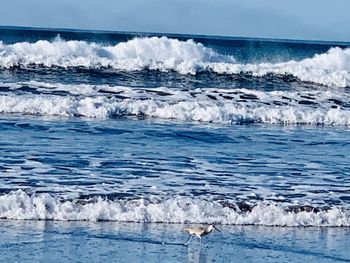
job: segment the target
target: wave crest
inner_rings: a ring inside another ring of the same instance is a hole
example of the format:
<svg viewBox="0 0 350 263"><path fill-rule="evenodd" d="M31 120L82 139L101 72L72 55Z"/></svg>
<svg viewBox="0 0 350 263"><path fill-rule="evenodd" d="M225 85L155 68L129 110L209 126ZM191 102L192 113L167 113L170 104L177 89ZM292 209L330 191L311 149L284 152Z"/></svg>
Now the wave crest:
<svg viewBox="0 0 350 263"><path fill-rule="evenodd" d="M97 221L142 222L152 223L156 222L169 223L190 223L242 225L290 226L350 226L350 215L348 211L336 207L321 211L289 211L276 204L260 204L251 208L249 211L241 211L222 204L216 201L213 202L201 200L196 200L185 197L177 197L157 202L148 201L144 199L130 200L117 200L113 201L104 199L100 197L93 200L81 200L65 201L48 194L29 195L21 190L0 196L0 218L6 219L25 220Z"/></svg>
<svg viewBox="0 0 350 263"><path fill-rule="evenodd" d="M200 43L196 43L192 40L182 41L165 37L155 37L137 38L114 45L108 46L96 43L90 43L83 41L66 41L59 38L53 41L40 40L34 43L20 42L10 45L0 42L0 67L5 68L38 66L51 67L111 68L116 70L131 71L148 70L175 71L181 74L195 74L199 72L208 71L220 74L250 74L254 76L264 76L269 74L284 75L291 75L302 81L329 86L350 87L350 48L332 48L324 54L318 54L313 57L298 61L291 61L279 63L271 63L247 64L237 63L234 57L220 54Z"/></svg>
<svg viewBox="0 0 350 263"><path fill-rule="evenodd" d="M217 123L231 123L235 124L250 123L302 124L321 125L350 125L350 95L342 92L328 91L310 91L306 92L288 91L274 91L268 92L243 89L233 89L229 90L219 89L178 90L167 88L139 89L135 88L101 85L96 86L90 85L75 85L53 84L31 82L20 84L0 84L0 86L10 87L15 93L9 94L3 93L0 97L0 113L9 114L23 114L49 116L74 117L96 118L101 119L128 116L146 117L184 121L193 121ZM20 92L22 85L26 86L26 92ZM66 96L55 95L64 92ZM29 88L34 93L28 93Z"/></svg>
<svg viewBox="0 0 350 263"><path fill-rule="evenodd" d="M218 73L228 74L249 73L257 77L265 76L269 74L284 75L291 75L302 81L315 83L327 86L346 87L350 87L350 48L344 49L336 47L323 54L316 54L314 57L305 59L300 61L290 61L281 63L241 64L236 64L232 65L228 64L213 64L213 70Z"/></svg>
<svg viewBox="0 0 350 263"><path fill-rule="evenodd" d="M206 68L206 63L219 62L235 62L232 57L221 55L206 47L199 43L195 43L193 40L181 41L164 37L151 37L147 38L137 38L112 46L106 46L96 43L90 43L83 41L65 41L58 38L52 42L44 40L41 40L34 43L21 42L10 45L6 45L0 42L0 66L4 68L13 68L11 67L38 65L48 67L75 67L98 68L103 67L129 71L146 69L163 71L174 70L182 74L195 73Z"/></svg>

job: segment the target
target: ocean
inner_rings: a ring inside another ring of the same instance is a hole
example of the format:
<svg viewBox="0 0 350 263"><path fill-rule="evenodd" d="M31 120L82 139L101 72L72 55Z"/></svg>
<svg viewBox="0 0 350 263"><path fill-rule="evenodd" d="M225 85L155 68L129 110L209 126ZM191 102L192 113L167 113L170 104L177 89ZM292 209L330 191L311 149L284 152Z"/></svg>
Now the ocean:
<svg viewBox="0 0 350 263"><path fill-rule="evenodd" d="M0 27L0 234L0 262L153 262L306 262L350 262L350 253L346 245L350 240L350 92L350 43L241 38L210 36ZM188 236L183 230L187 226L214 224L221 230L204 237L201 243L195 238L185 247Z"/></svg>

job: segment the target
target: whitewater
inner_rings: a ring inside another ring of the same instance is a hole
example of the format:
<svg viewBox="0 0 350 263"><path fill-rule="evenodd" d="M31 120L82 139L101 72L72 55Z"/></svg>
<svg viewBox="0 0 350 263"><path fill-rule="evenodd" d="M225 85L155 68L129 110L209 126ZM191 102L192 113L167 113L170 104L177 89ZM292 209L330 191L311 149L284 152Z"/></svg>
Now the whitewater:
<svg viewBox="0 0 350 263"><path fill-rule="evenodd" d="M313 227L334 227L345 228L350 226L349 167L348 151L350 118L350 46L345 43L306 42L191 36L81 32L0 29L0 222L40 221L112 223L215 224L224 226Z"/></svg>
<svg viewBox="0 0 350 263"><path fill-rule="evenodd" d="M260 78L269 74L282 75L291 75L302 81L315 83L333 87L348 87L350 83L350 49L335 47L322 54L316 54L312 57L297 61L293 60L276 63L248 63L244 64L237 62L234 56L220 54L214 50L192 40L182 41L165 37L158 37L136 38L113 46L83 41L66 41L58 37L52 41L42 40L33 43L23 42L12 44L5 44L0 41L0 67L7 69L11 68L36 66L47 67L61 67L66 68L73 67L96 68L111 68L115 70L130 71L137 71L144 70L175 71L181 74L195 74L205 71L210 71L220 74L239 74L246 73Z"/></svg>
<svg viewBox="0 0 350 263"><path fill-rule="evenodd" d="M222 123L271 123L294 124L333 125L350 125L350 118L349 103L350 95L332 91L322 92L314 91L304 92L274 91L270 92L252 91L245 89L232 89L228 90L212 89L179 90L175 91L169 88L138 89L126 87L121 87L81 85L72 85L37 83L17 83L16 85L1 83L0 87L11 88L14 92L21 89L22 85L37 91L45 91L42 95L23 93L0 95L0 112L8 114L20 114L50 116L95 118L101 119L128 116L140 116L164 119L172 119L184 121L192 121ZM59 96L54 93L58 91L65 91L67 96ZM110 95L116 92L117 96Z"/></svg>
<svg viewBox="0 0 350 263"><path fill-rule="evenodd" d="M307 211L300 210L299 212L289 211L275 204L260 204L244 212L238 206L234 208L223 205L219 202L195 201L188 198L177 198L171 199L158 203L153 203L144 199L125 201L110 201L100 198L87 202L79 203L79 201L61 201L48 194L33 195L31 196L22 191L17 191L7 195L1 196L0 218L22 220L48 220L71 221L107 221L130 222L159 223L192 223L242 225L289 226L350 226L350 212L339 208L332 208L328 210L315 212L311 209Z"/></svg>

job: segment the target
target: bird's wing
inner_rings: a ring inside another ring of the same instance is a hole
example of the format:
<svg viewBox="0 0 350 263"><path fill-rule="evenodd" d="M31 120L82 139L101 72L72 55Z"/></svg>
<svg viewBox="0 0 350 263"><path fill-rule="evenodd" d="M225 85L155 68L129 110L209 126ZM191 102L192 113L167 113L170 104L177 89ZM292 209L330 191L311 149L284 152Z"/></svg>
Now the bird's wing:
<svg viewBox="0 0 350 263"><path fill-rule="evenodd" d="M193 227L184 229L186 231L191 234L195 234L200 235L205 231L205 229L201 227Z"/></svg>

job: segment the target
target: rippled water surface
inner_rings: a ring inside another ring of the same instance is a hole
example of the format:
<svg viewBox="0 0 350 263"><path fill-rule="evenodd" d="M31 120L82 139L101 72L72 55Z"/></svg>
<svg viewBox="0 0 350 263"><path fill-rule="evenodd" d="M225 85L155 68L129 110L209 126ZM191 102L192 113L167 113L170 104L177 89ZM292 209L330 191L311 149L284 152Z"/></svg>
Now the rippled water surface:
<svg viewBox="0 0 350 263"><path fill-rule="evenodd" d="M188 196L210 200L245 200L251 202L262 200L273 200L279 202L325 205L349 204L349 174L350 162L347 157L350 136L348 130L326 127L248 125L228 126L159 122L147 120L132 120L94 121L74 119L11 118L2 118L0 125L2 150L0 158L1 176L1 192L7 193L15 189L22 189L28 192L58 194L67 198L83 198L95 196L105 196L112 199L154 196L160 199L171 196Z"/></svg>
<svg viewBox="0 0 350 263"><path fill-rule="evenodd" d="M120 222L207 223L234 225L299 226L350 226L349 130L350 122L350 69L348 64L350 49L347 43L289 41L170 35L133 34L0 28L0 218L9 220L114 221Z"/></svg>
<svg viewBox="0 0 350 263"><path fill-rule="evenodd" d="M350 141L350 43L268 40L197 36L53 30L0 27L0 236L0 262L111 262L268 262L350 262L348 249L350 218L350 161L348 157ZM216 231L203 238L203 245L195 239L187 246L183 245L188 238L183 227L215 224L221 232Z"/></svg>

